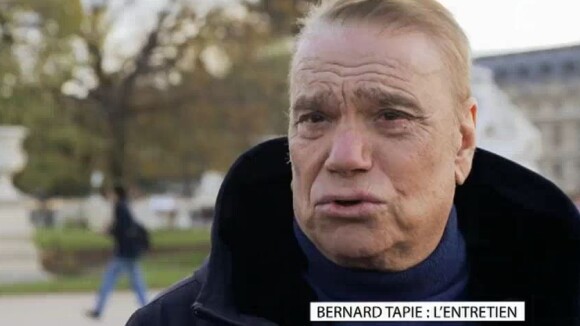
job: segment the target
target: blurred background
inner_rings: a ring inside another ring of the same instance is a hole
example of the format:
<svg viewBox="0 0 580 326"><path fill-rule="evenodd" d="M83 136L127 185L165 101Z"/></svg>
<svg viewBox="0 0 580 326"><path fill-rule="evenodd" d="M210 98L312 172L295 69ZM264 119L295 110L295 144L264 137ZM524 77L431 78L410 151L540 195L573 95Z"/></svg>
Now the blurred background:
<svg viewBox="0 0 580 326"><path fill-rule="evenodd" d="M119 181L129 186L134 216L151 231L153 247L143 262L146 279L154 293L191 274L209 252L209 232L216 195L224 175L233 160L247 148L269 138L286 134L287 74L294 35L299 31L296 21L314 0L0 0L0 324L32 323L38 320L76 326L88 322L81 313L92 305L104 266L111 255L112 241L102 232L111 221L112 206L99 191ZM580 199L580 33L580 22L573 16L580 9L575 2L564 0L473 1L441 0L454 14L471 39L474 55L473 89L481 107L478 122L478 144L527 166L558 184L573 199ZM122 325L137 306L130 294L122 292L113 298L101 324ZM123 280L117 289L128 290L128 282ZM39 310L36 314L25 313L32 307Z"/></svg>

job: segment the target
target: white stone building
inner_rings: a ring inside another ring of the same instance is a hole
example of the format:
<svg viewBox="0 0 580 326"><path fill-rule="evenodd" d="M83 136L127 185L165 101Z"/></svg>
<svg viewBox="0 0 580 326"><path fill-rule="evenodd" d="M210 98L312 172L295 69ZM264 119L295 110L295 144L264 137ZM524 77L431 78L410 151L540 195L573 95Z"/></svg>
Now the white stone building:
<svg viewBox="0 0 580 326"><path fill-rule="evenodd" d="M512 100L540 130L543 153L539 162L540 171L569 194L575 196L580 194L580 45L482 57L476 59L475 63L493 70L496 82L509 96Z"/></svg>
<svg viewBox="0 0 580 326"><path fill-rule="evenodd" d="M478 103L477 130L477 146L484 149L491 151L518 163L534 171L539 172L539 162L542 152L541 135L539 129L533 125L520 108L513 104L509 96L496 85L493 78L493 72L488 68L474 66L472 70L472 92Z"/></svg>

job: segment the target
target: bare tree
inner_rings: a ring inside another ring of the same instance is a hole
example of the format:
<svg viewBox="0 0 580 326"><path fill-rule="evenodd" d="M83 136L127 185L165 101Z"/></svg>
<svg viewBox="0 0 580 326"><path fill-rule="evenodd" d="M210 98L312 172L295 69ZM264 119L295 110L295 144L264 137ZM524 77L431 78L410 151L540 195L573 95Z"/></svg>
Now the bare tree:
<svg viewBox="0 0 580 326"><path fill-rule="evenodd" d="M90 55L89 66L96 79L96 86L89 89L86 96L77 100L86 102L97 111L105 122L109 133L109 145L108 164L112 179L124 181L127 177L129 132L129 124L139 115L149 113L156 110L167 110L177 106L172 103L185 100L177 98L168 99L166 105L150 106L137 105L144 91L162 98L166 88L179 83L181 74L189 69L207 70L206 64L200 53L211 46L221 42L223 46L227 46L223 39L226 35L244 34L245 39L251 38L251 34L260 34L263 30L263 23L247 14L242 17L233 17L223 10L217 9L200 16L189 1L170 0L164 9L158 12L152 28L147 32L137 53L125 59L118 71L106 71L104 64L106 54L104 45L111 27L112 15L105 6L91 8L87 15L86 24L80 35ZM127 2L127 6L134 6L135 2ZM80 85L84 81L76 80ZM231 57L237 54L228 53ZM251 49L251 44L246 45ZM246 8L240 7L242 11Z"/></svg>

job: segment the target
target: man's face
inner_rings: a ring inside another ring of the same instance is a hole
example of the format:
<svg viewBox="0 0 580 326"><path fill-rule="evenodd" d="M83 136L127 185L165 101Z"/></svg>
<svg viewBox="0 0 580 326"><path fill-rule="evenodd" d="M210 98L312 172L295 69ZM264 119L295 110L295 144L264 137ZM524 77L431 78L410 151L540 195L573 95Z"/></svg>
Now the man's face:
<svg viewBox="0 0 580 326"><path fill-rule="evenodd" d="M289 134L293 176L292 185L295 214L300 227L326 257L343 266L387 270L404 270L426 258L438 244L451 209L456 182L463 182L469 171L474 148L474 123L476 106L472 102L460 104L452 90L441 53L430 38L419 32L394 32L370 26L331 26L308 32L298 46L291 74L291 112Z"/></svg>

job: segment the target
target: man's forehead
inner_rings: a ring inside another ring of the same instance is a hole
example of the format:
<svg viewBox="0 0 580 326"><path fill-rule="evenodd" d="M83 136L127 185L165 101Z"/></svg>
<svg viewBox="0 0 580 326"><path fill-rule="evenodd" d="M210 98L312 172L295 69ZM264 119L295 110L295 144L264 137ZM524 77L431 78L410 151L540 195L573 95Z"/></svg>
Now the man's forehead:
<svg viewBox="0 0 580 326"><path fill-rule="evenodd" d="M443 66L439 49L431 39L423 33L415 31L387 30L368 24L349 25L325 24L319 24L304 33L298 43L294 58L293 73L303 69L315 68L325 64L342 66L346 68L355 68L365 65L382 65L386 67L397 69L404 73L428 74L440 71Z"/></svg>

